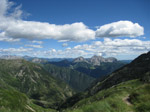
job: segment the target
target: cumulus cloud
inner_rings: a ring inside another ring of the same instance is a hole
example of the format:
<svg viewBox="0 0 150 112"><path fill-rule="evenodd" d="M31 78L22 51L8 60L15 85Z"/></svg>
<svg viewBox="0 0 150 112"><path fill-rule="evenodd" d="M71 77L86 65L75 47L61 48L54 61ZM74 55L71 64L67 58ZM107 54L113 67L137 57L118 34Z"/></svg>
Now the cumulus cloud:
<svg viewBox="0 0 150 112"><path fill-rule="evenodd" d="M5 32L1 32L0 35L0 41L12 42L16 42L20 41L20 39L16 39L5 36Z"/></svg>
<svg viewBox="0 0 150 112"><path fill-rule="evenodd" d="M144 28L137 23L134 23L130 21L121 21L115 22L98 27L96 31L93 30L89 28L85 24L81 22L77 22L70 24L59 25L53 24L46 22L28 21L22 20L23 12L21 9L21 5L17 7L15 7L13 2L9 2L8 0L0 0L0 41L15 42L20 41L21 38L29 39L31 43L30 44L32 45L23 45L27 47L33 47L31 48L22 48L24 47L16 48L0 49L0 53L3 54L8 53L12 54L21 53L25 53L37 56L50 57L72 57L83 56L88 57L96 54L97 55L103 55L108 56L124 54L132 55L133 54L138 54L146 52L150 50L150 41L144 41L136 39L118 39L104 38L107 37L135 37L139 36L144 35ZM57 42L64 42L62 46L67 48L64 49L66 50L60 50L52 49L44 51L43 50L37 50L33 52L30 52L35 48L42 48L41 44L44 42L40 41L36 41L39 39L54 39L59 41ZM96 39L96 37L103 37L105 41L94 41L93 43L89 44L77 45L71 48L72 47L68 47L66 46L69 46L65 42L72 41L81 42L89 40ZM31 40L34 39L36 40Z"/></svg>
<svg viewBox="0 0 150 112"><path fill-rule="evenodd" d="M32 43L39 44L44 44L42 43L44 42L40 41L33 40Z"/></svg>
<svg viewBox="0 0 150 112"><path fill-rule="evenodd" d="M89 45L86 44L82 45L78 45L73 48L74 49L85 50L83 51L90 52L92 54L102 53L103 54L111 56L112 55L126 54L128 55L133 54L131 55L136 54L138 54L146 52L150 50L150 41L144 41L137 39L115 39L113 40L109 38L105 38L103 42L99 41L96 41Z"/></svg>
<svg viewBox="0 0 150 112"><path fill-rule="evenodd" d="M144 34L144 28L137 23L133 23L130 21L120 21L104 25L99 28L95 31L91 29L88 28L84 23L80 22L76 22L71 24L67 24L61 25L51 24L47 22L27 21L23 20L22 18L23 12L21 9L21 5L17 7L14 8L14 3L7 0L1 0L0 3L0 31L4 32L4 36L7 37L5 40L9 38L14 39L24 38L29 39L54 39L59 41L60 42L72 41L81 42L94 39L97 37L123 37L125 36L130 37L134 37L139 36Z"/></svg>
<svg viewBox="0 0 150 112"><path fill-rule="evenodd" d="M6 35L15 38L21 38L19 37L30 39L53 39L60 40L77 41L85 41L90 39L94 39L95 37L95 32L87 28L82 22L78 23L69 24L63 25L55 25L53 24L29 21L16 20L14 21L5 21L5 23L1 24L0 25L1 30L4 30Z"/></svg>
<svg viewBox="0 0 150 112"><path fill-rule="evenodd" d="M102 41L94 41L89 44L77 45L73 47L68 47L63 50L57 49L44 50L40 50L40 49L33 52L34 49L32 48L16 48L0 49L0 54L17 54L21 53L32 56L46 57L49 58L74 58L79 56L90 57L94 55L97 55L109 57L115 56L113 57L125 55L127 56L136 55L136 56L142 53L144 53L150 51L150 41L145 41L137 39L116 39L104 38L104 40Z"/></svg>
<svg viewBox="0 0 150 112"><path fill-rule="evenodd" d="M96 37L135 37L140 36L144 34L144 28L137 23L133 23L130 21L117 21L119 22L115 22L108 24L104 25L100 27L96 30Z"/></svg>
<svg viewBox="0 0 150 112"><path fill-rule="evenodd" d="M148 52L150 49L150 41L144 41L136 39L115 39L113 40L109 38L105 38L104 41L95 41L90 44L77 45L71 48L72 47L68 47L64 50L59 50L53 49L45 51L40 51L36 52L36 55L51 58L55 58L53 57L62 58L74 58L79 56L90 57L94 55L104 56L108 57L124 55L128 56L131 55L138 55L142 53Z"/></svg>
<svg viewBox="0 0 150 112"><path fill-rule="evenodd" d="M0 17L0 31L1 29L4 33L5 31L5 36L11 37L14 38L18 38L37 39L54 39L62 41L84 41L88 40L95 39L95 31L92 30L87 27L84 23L80 22L76 22L76 23L60 25L52 24L45 22L27 21L25 21L21 19L22 13L21 9L20 11L21 6L18 7L14 9L14 11L10 14L8 14L8 10L10 9L12 10L11 5L8 5L12 3L5 0L1 0L0 6L1 8Z"/></svg>
<svg viewBox="0 0 150 112"><path fill-rule="evenodd" d="M89 57L95 55L106 56L110 56L127 55L138 55L142 53L148 52L150 49L150 41L144 41L136 39L115 39L113 40L109 38L105 38L104 41L95 41L90 44L77 45L72 48L69 47L64 50L55 50L55 52L52 52L52 50L49 52L47 52L48 55L52 57L55 55L55 57L73 57L82 56Z"/></svg>
<svg viewBox="0 0 150 112"><path fill-rule="evenodd" d="M69 45L67 43L63 43L62 46L63 47L67 47Z"/></svg>
<svg viewBox="0 0 150 112"><path fill-rule="evenodd" d="M40 48L44 48L40 45L24 45L27 47Z"/></svg>
<svg viewBox="0 0 150 112"><path fill-rule="evenodd" d="M25 48L22 47L18 48L4 48L6 49L0 48L0 54L3 55L7 54L12 55L17 55L15 54L19 55L17 54L28 53L30 52L34 49L30 48Z"/></svg>

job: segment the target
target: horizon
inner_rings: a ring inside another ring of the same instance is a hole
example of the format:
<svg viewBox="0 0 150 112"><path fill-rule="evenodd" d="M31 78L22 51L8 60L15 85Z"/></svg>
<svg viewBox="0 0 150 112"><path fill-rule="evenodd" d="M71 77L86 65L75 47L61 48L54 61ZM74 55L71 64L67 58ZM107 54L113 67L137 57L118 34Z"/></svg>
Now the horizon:
<svg viewBox="0 0 150 112"><path fill-rule="evenodd" d="M39 59L62 59L62 60L66 60L66 59L75 59L80 57L83 57L84 59L89 59L89 58L92 58L93 56L99 56L99 55L94 55L90 57L78 56L78 57L74 57L74 58L65 58L65 57L63 58L64 57L56 58L54 57L54 58L45 58L46 57L28 56L28 55L2 55L0 54L0 59L4 59L2 58L4 56L5 57L5 56L15 56L19 58L20 57L20 58L23 58L23 57L29 57L29 58L39 58ZM140 56L139 56L143 54L146 54L146 53L143 53L139 55L133 59L118 59L116 58L118 61L121 61L121 60L133 60ZM106 58L115 58L115 57L104 57L104 56L100 56L100 57L102 57L106 59ZM150 51L149 51L150 52ZM147 53L148 53L148 52Z"/></svg>
<svg viewBox="0 0 150 112"><path fill-rule="evenodd" d="M74 1L67 0L61 1L56 0L54 1L45 0L44 2L41 0L36 1L31 0L30 2L25 0L20 1L18 0L0 0L0 55L9 55L26 56L45 58L76 58L80 56L87 58L91 57L95 55L101 56L106 58L109 57L114 57L119 60L132 60L142 54L150 51L150 22L149 24L150 17L149 13L150 7L149 8L150 2L149 0L116 0L115 2L110 0L101 1L97 0L89 1L91 0L82 1L78 0Z"/></svg>

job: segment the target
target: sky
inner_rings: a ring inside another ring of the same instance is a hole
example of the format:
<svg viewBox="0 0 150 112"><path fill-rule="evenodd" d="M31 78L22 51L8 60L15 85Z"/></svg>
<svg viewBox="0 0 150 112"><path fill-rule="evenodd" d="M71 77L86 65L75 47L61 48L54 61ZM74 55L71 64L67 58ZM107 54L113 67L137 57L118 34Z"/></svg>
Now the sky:
<svg viewBox="0 0 150 112"><path fill-rule="evenodd" d="M150 0L43 0L4 0L0 0L0 55L15 55L22 56L26 55L35 57L52 58L75 58L79 56L82 56L87 58L92 56L97 55L105 57L115 57L120 60L124 60L133 59L139 55L146 52L150 51Z"/></svg>

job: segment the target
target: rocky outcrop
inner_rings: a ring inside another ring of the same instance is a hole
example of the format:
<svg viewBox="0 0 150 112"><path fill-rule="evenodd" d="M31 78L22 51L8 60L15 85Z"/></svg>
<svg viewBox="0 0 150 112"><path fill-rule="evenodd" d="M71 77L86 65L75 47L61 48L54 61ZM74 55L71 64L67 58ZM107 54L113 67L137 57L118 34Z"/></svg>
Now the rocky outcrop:
<svg viewBox="0 0 150 112"><path fill-rule="evenodd" d="M73 60L75 61L73 61L74 63L85 62L91 64L95 66L98 66L102 64L100 63L104 63L107 62L105 63L110 62L116 62L117 60L117 59L113 57L105 58L101 56L97 56L95 55L90 58L86 59L82 57L79 57Z"/></svg>
<svg viewBox="0 0 150 112"><path fill-rule="evenodd" d="M88 62L84 57L80 56L80 57L74 59L73 62L74 63L85 62L89 63Z"/></svg>

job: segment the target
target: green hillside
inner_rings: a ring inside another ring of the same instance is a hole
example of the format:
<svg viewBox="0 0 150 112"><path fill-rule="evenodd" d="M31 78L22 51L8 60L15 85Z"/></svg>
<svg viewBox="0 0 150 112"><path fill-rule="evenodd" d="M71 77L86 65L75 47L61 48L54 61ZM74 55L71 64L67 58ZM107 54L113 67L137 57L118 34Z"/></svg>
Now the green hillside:
<svg viewBox="0 0 150 112"><path fill-rule="evenodd" d="M149 100L150 96L150 83L149 85L150 79L150 51L149 53L143 54L137 58L129 64L121 68L104 78L94 84L88 90L83 93L77 94L67 100L66 101L65 103L60 106L60 109L68 109L63 112L69 111L67 112L149 112L150 110L150 104Z"/></svg>
<svg viewBox="0 0 150 112"><path fill-rule="evenodd" d="M65 60L57 62L50 62L51 64L61 67L65 67L70 68L77 71L85 74L91 77L96 78L100 78L111 73L116 70L120 68L126 64L127 64L127 63L119 61L109 62L101 62L101 64L99 65L94 65L90 63L84 61L78 62L72 62Z"/></svg>
<svg viewBox="0 0 150 112"><path fill-rule="evenodd" d="M55 112L55 110L49 109L45 109L39 106L34 104L26 95L18 91L17 91L13 88L4 83L1 79L0 81L0 112Z"/></svg>
<svg viewBox="0 0 150 112"><path fill-rule="evenodd" d="M49 63L47 63L43 65L46 71L47 71L53 76L56 78L64 81L74 89L77 91L82 91L89 87L91 84L95 79L83 73L79 72L75 70L73 70L69 68L63 67L59 67Z"/></svg>
<svg viewBox="0 0 150 112"><path fill-rule="evenodd" d="M147 84L142 82L138 80L132 80L130 81L124 82L122 83L105 90L103 90L97 93L93 96L83 99L77 103L72 107L66 110L63 111L66 112L149 112L150 110L150 84Z"/></svg>
<svg viewBox="0 0 150 112"><path fill-rule="evenodd" d="M20 59L16 59L18 60L0 60L0 77L3 82L14 88L19 91L26 94L29 98L33 99L33 101L34 103L44 107L50 107L55 108L59 102L63 101L67 98L71 96L72 96L73 92L71 88L68 85L61 81L54 78L39 65Z"/></svg>
<svg viewBox="0 0 150 112"><path fill-rule="evenodd" d="M149 112L150 110L150 51L149 53L143 54L131 62L130 64L126 65L107 76L97 81L90 86L86 91L73 95L73 90L65 83L71 84L75 84L71 87L78 87L89 80L87 78L79 72L65 68L58 67L50 64L45 64L44 68L40 65L26 61L21 59L13 60L0 60L0 111L5 112ZM62 78L65 82L67 83L62 82ZM57 110L51 110L55 108ZM72 81L71 83L68 81ZM42 107L48 108L46 109ZM82 86L85 87L85 85Z"/></svg>

